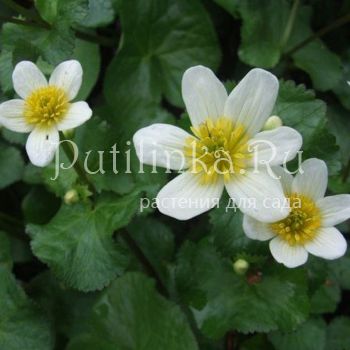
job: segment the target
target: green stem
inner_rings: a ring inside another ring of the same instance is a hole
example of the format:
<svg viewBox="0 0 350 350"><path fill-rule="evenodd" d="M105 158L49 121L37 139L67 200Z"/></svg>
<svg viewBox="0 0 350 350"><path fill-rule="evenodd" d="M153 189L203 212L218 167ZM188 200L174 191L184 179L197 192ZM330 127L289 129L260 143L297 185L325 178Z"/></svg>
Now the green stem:
<svg viewBox="0 0 350 350"><path fill-rule="evenodd" d="M36 21L43 22L39 16L26 8L18 4L14 1L10 0L0 0L3 3L8 7L14 11L25 17L34 21Z"/></svg>
<svg viewBox="0 0 350 350"><path fill-rule="evenodd" d="M350 21L350 13L349 13L345 15L337 19L337 20L322 28L301 42L285 53L285 56L289 56L293 54L314 40L330 32L343 25L344 25Z"/></svg>
<svg viewBox="0 0 350 350"><path fill-rule="evenodd" d="M21 25L32 27L40 28L45 29L49 29L49 27L47 26L45 26L40 23L28 21L16 18L3 16L0 15L0 21L3 22L8 22Z"/></svg>
<svg viewBox="0 0 350 350"><path fill-rule="evenodd" d="M83 40L98 44L102 46L109 47L114 47L115 41L107 37L102 36L92 33L90 33L79 31L75 29L74 29L77 37Z"/></svg>
<svg viewBox="0 0 350 350"><path fill-rule="evenodd" d="M294 0L293 6L292 6L287 23L281 40L281 45L282 49L287 43L291 34L295 21L296 16L297 12L300 2L300 0Z"/></svg>
<svg viewBox="0 0 350 350"><path fill-rule="evenodd" d="M228 331L226 334L226 350L234 350L235 344L235 332L233 331Z"/></svg>
<svg viewBox="0 0 350 350"><path fill-rule="evenodd" d="M79 38L86 41L98 44L102 46L109 47L113 47L114 45L114 40L113 40L109 38L92 33L83 32L75 29L74 30L77 38ZM42 21L38 22L29 21L11 17L3 16L0 15L0 21L4 22L8 22L21 25L39 28L47 30L51 30L51 26L47 23Z"/></svg>
<svg viewBox="0 0 350 350"><path fill-rule="evenodd" d="M74 153L72 148L71 145L66 143L67 142L62 142L61 144L64 151L70 162L73 163L73 166L79 178L87 185L89 189L93 194L95 196L97 195L97 191L95 187L88 177L83 167L79 161L78 158L74 163ZM65 140L69 141L61 131L60 133L60 137L61 141Z"/></svg>
<svg viewBox="0 0 350 350"><path fill-rule="evenodd" d="M155 279L157 283L157 287L159 291L163 296L168 297L169 297L169 294L166 288L158 274L151 263L145 255L140 247L139 247L137 243L132 237L126 230L121 230L117 232L122 238L125 241L129 248L134 254L139 261L143 266L148 275L149 275Z"/></svg>
<svg viewBox="0 0 350 350"><path fill-rule="evenodd" d="M197 336L199 332L191 310L179 300L171 295L154 267L137 243L129 233L124 229L117 231L115 235L120 235L125 242L138 260L142 265L149 276L155 279L157 286L158 291L165 297L179 304L181 309L188 319L194 335Z"/></svg>

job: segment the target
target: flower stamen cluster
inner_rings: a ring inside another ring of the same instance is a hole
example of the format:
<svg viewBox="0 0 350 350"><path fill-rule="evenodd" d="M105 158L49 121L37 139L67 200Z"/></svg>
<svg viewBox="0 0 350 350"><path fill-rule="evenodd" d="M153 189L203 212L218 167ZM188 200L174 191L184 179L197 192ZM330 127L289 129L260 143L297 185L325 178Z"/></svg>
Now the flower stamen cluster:
<svg viewBox="0 0 350 350"><path fill-rule="evenodd" d="M314 202L309 198L303 195L294 193L289 196L289 200L292 208L290 213L287 218L272 224L271 225L272 230L290 245L292 246L299 245L303 245L307 242L313 240L317 233L317 229L321 226L321 218L320 211ZM295 207L294 203L299 203L299 207Z"/></svg>
<svg viewBox="0 0 350 350"><path fill-rule="evenodd" d="M47 86L35 90L26 98L25 102L24 117L27 123L39 126L42 128L49 128L58 123L65 117L69 108L69 101L64 90L55 86Z"/></svg>
<svg viewBox="0 0 350 350"><path fill-rule="evenodd" d="M228 118L222 117L216 120L208 119L196 127L190 127L195 137L189 137L186 141L184 152L187 159L190 159L190 170L194 173L199 173L203 175L201 181L205 184L216 182L218 175L223 175L226 182L229 181L232 175L236 173L242 174L247 165L247 160L252 157L248 150L248 141L250 138L243 125L236 124Z"/></svg>

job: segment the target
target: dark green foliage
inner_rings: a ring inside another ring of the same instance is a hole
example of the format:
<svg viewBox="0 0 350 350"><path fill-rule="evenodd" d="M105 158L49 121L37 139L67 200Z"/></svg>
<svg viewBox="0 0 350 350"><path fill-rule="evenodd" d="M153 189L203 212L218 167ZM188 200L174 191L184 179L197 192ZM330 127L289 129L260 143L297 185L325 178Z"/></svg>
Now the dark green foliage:
<svg viewBox="0 0 350 350"><path fill-rule="evenodd" d="M161 187L175 175L144 166L145 174L138 173L139 165L131 139L138 129L156 122L173 124L189 131L190 125L181 94L181 78L186 69L199 64L210 67L230 91L253 66L268 69L279 78L280 88L273 114L279 116L285 125L295 128L303 137L303 159L315 157L325 160L329 169L328 194L350 193L350 187L350 92L349 1L305 0L58 0L0 1L0 103L16 97L13 89L12 74L15 65L22 60L32 60L48 77L58 63L68 59L79 59L84 70L83 83L76 100L87 101L93 110L93 118L67 135L79 146L79 163L87 159L89 186L72 168L61 169L57 178L55 161L43 169L29 164L24 148L28 135L12 132L1 126L0 146L0 350L197 350L350 350L350 258L349 254L333 262L311 257L303 267L289 269L273 261L267 242L254 241L246 237L242 228L242 213L226 208L229 198L224 196L219 207L190 221L182 222L161 215L154 206L140 212L140 198L153 199ZM243 274L236 273L234 262L243 258L249 265ZM70 159L61 151L59 162L69 167ZM346 237L350 230L347 222L338 227ZM71 191L78 196L73 202L66 199ZM111 152L115 144L119 152L114 159ZM296 161L287 165L295 171Z"/></svg>

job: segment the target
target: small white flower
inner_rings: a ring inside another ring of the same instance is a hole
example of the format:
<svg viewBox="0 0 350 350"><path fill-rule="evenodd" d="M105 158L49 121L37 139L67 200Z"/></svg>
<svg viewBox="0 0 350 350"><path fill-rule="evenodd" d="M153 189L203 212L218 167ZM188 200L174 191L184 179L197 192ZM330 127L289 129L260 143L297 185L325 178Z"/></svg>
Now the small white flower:
<svg viewBox="0 0 350 350"><path fill-rule="evenodd" d="M182 93L186 108L191 120L193 135L175 126L163 124L154 124L139 130L133 139L138 157L142 163L164 167L174 170L187 170L166 185L157 195L157 204L160 211L165 214L181 220L186 220L196 216L212 208L221 196L225 187L230 195L242 211L262 221L271 222L286 217L290 211L285 208L266 208L263 202L267 196L281 201L285 198L279 181L273 178L268 172L266 166L254 169L256 164L268 161L270 165L277 165L294 158L302 143L301 135L290 127L279 127L269 131L259 132L271 114L277 95L279 86L277 78L266 70L254 69L249 72L228 96L225 88L210 69L202 66L195 66L185 72L182 81ZM255 205L241 205L253 199ZM252 148L256 144L253 157Z"/></svg>
<svg viewBox="0 0 350 350"><path fill-rule="evenodd" d="M12 75L14 89L21 99L15 99L4 102L0 106L0 121L3 126L15 132L30 133L26 145L26 149L30 160L34 165L42 167L47 165L53 158L59 143L59 132L76 127L82 124L91 117L92 112L87 103L82 101L72 103L71 101L76 97L81 86L83 73L82 68L79 62L75 60L70 60L61 63L54 70L48 82L43 74L34 63L27 61L23 61L17 64Z"/></svg>
<svg viewBox="0 0 350 350"><path fill-rule="evenodd" d="M246 234L249 238L263 241L271 239L270 244L270 249L273 256L277 261L291 268L302 265L307 261L308 253L326 259L335 259L344 255L347 247L346 241L342 235L334 226L350 218L350 194L344 194L324 197L327 186L327 168L325 162L316 158L307 160L300 165L304 173L298 173L294 178L280 167L273 170L280 176L285 193L290 200L291 211L288 217L283 220L270 224L262 223L247 215L244 216L243 227Z"/></svg>

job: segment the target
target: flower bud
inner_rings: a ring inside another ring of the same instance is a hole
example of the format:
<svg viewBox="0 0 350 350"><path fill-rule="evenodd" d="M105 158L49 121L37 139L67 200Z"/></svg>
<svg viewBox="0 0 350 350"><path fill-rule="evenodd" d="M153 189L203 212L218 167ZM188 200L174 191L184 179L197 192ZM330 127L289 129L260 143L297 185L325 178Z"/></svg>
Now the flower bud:
<svg viewBox="0 0 350 350"><path fill-rule="evenodd" d="M78 192L74 189L70 189L72 190L67 191L64 196L64 200L65 204L70 205L75 203L79 201L79 197Z"/></svg>
<svg viewBox="0 0 350 350"><path fill-rule="evenodd" d="M233 268L235 272L239 275L244 275L247 271L249 268L249 264L246 260L242 259L237 259L233 264Z"/></svg>
<svg viewBox="0 0 350 350"><path fill-rule="evenodd" d="M269 117L265 123L263 127L263 131L272 130L283 125L282 121L280 117L274 115L274 116Z"/></svg>
<svg viewBox="0 0 350 350"><path fill-rule="evenodd" d="M63 131L64 136L68 139L71 139L74 135L74 131L76 130L72 129L68 129Z"/></svg>

